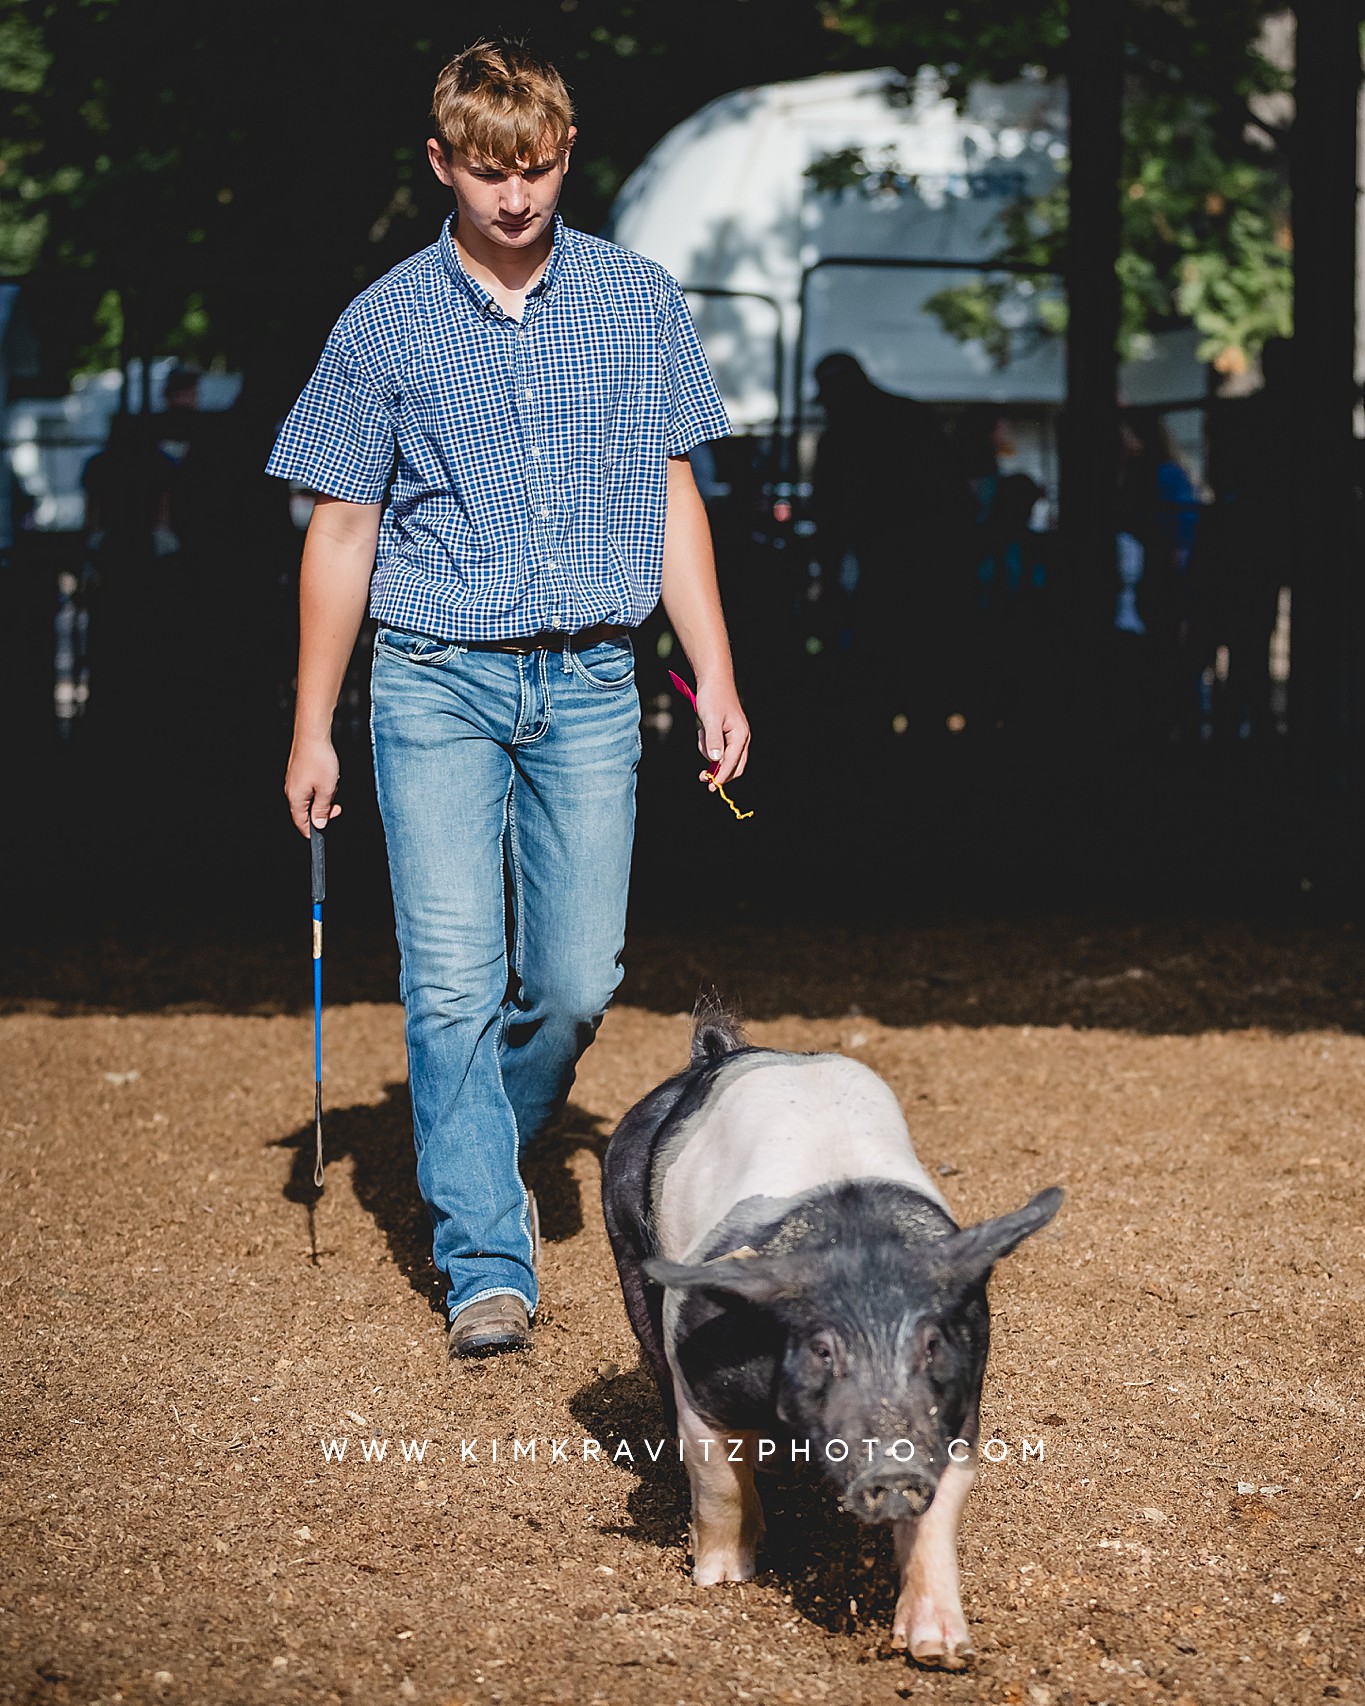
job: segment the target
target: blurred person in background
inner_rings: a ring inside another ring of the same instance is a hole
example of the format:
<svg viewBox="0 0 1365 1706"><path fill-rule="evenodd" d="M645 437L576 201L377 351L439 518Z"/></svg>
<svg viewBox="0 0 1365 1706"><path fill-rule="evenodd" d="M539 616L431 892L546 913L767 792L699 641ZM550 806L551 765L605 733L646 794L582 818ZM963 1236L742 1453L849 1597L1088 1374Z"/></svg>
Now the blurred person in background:
<svg viewBox="0 0 1365 1706"><path fill-rule="evenodd" d="M814 369L824 421L813 474L813 509L826 594L836 609L828 623L840 648L847 651L863 733L883 736L897 714L912 713L930 692L945 645L951 567L946 445L936 413L928 404L877 387L854 355L842 351L825 355Z"/></svg>
<svg viewBox="0 0 1365 1706"><path fill-rule="evenodd" d="M1202 652L1211 660L1225 647L1225 679L1215 685L1212 735L1219 741L1249 739L1261 744L1276 732L1269 668L1269 643L1277 623L1281 588L1293 588L1296 549L1292 497L1298 451L1293 437L1301 403L1293 340L1271 339L1262 350L1263 387L1249 396L1218 401L1210 410L1208 480L1216 502L1202 520L1190 563L1200 589Z"/></svg>
<svg viewBox="0 0 1365 1706"><path fill-rule="evenodd" d="M1192 634L1193 607L1190 564L1201 513L1199 496L1158 409L1142 408L1126 411L1121 429L1124 451L1120 485L1120 587L1116 625L1147 638L1147 685L1161 733L1185 736L1192 731L1198 711L1199 678L1204 661L1194 653Z"/></svg>
<svg viewBox="0 0 1365 1706"><path fill-rule="evenodd" d="M1030 528L1031 517L1044 491L1028 473L1013 472L994 476L988 508L978 524L976 579L973 607L971 659L971 696L966 713L968 729L1014 729L1038 707L1045 694L1049 649L1047 549L1045 539Z"/></svg>
<svg viewBox="0 0 1365 1706"><path fill-rule="evenodd" d="M115 751L125 747L153 719L161 699L162 643L178 616L174 603L166 607L175 585L167 582L163 564L175 548L170 525L172 466L147 427L150 417L119 412L110 417L107 441L85 464L82 475L89 614L87 641L91 724ZM158 669L147 668L148 647L156 648Z"/></svg>

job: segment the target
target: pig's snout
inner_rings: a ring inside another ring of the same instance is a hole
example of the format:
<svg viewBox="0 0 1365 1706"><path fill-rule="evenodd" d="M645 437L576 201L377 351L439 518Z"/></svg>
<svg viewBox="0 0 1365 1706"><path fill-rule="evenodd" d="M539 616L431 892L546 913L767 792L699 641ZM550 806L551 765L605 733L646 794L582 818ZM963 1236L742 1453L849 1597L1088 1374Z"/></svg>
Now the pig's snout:
<svg viewBox="0 0 1365 1706"><path fill-rule="evenodd" d="M933 1500L937 1485L927 1474L910 1464L900 1466L894 1463L879 1463L851 1484L842 1501L847 1510L864 1522L876 1523L920 1516Z"/></svg>

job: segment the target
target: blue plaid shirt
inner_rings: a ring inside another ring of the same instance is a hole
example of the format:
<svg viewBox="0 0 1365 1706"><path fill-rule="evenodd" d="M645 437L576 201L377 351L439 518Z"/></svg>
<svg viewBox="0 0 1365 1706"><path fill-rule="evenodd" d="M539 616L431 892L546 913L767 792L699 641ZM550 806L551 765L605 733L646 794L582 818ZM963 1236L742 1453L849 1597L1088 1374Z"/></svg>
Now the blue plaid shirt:
<svg viewBox="0 0 1365 1706"><path fill-rule="evenodd" d="M575 631L604 621L638 626L660 598L668 459L730 430L678 284L661 266L633 252L565 226L556 214L551 259L516 321L462 267L450 217L437 243L409 258L353 300L332 331L317 368L282 427L266 470L338 499L365 504L385 499L369 611L378 621L454 641L501 639L551 629Z"/></svg>

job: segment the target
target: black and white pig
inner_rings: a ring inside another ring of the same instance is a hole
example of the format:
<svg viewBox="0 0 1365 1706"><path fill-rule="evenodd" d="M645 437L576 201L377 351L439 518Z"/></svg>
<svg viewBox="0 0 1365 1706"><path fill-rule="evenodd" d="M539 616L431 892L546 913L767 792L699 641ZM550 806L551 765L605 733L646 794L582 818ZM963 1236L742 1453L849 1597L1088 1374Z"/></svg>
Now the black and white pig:
<svg viewBox="0 0 1365 1706"><path fill-rule="evenodd" d="M752 1471L808 1455L838 1487L844 1507L868 1523L892 1521L900 1582L891 1642L924 1663L960 1670L973 1654L959 1596L956 1544L960 1513L975 1476L980 1397L990 1329L985 1285L993 1264L1053 1218L1064 1193L1048 1188L1016 1212L962 1230L915 1154L895 1094L869 1067L840 1055L787 1053L749 1046L733 1020L715 1011L696 1020L690 1065L630 1109L614 1133L603 1161L604 1210L630 1321L656 1374L670 1422L675 1421L691 1486L693 1578L698 1585L750 1579L764 1523Z"/></svg>

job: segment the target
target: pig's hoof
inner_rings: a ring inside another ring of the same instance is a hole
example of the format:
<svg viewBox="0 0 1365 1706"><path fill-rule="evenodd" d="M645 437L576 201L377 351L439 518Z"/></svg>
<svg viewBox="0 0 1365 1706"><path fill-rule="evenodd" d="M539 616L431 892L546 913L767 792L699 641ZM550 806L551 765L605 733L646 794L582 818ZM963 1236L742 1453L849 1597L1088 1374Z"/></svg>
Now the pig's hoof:
<svg viewBox="0 0 1365 1706"><path fill-rule="evenodd" d="M950 1670L964 1670L975 1656L961 1611L941 1612L928 1608L918 1608L913 1616L897 1620L891 1636L891 1647L903 1650L907 1649L915 1662L926 1667Z"/></svg>
<svg viewBox="0 0 1365 1706"><path fill-rule="evenodd" d="M695 1560L692 1574L693 1584L699 1586L711 1586L726 1582L743 1582L753 1579L756 1573L755 1556L731 1552L721 1553L717 1552Z"/></svg>
<svg viewBox="0 0 1365 1706"><path fill-rule="evenodd" d="M967 1669L975 1655L970 1643L959 1645L942 1642L934 1638L919 1646L912 1642L910 1650L911 1656L917 1663L925 1667L957 1671Z"/></svg>

